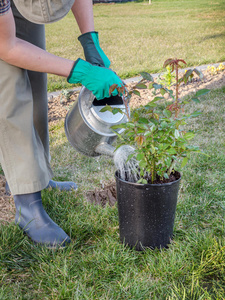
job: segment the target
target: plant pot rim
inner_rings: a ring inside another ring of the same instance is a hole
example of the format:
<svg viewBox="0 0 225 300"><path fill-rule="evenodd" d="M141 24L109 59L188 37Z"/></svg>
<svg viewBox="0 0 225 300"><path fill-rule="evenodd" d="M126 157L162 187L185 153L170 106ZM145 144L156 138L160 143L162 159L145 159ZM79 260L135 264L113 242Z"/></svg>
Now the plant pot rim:
<svg viewBox="0 0 225 300"><path fill-rule="evenodd" d="M152 184L150 183L144 184L132 182L121 179L118 175L119 170L116 170L115 175L116 178L121 181L127 184L134 185L138 187L139 185L139 187L156 186L169 186L174 184L175 183L180 181L182 176L180 172L176 171L179 173L180 177L176 180L171 182L165 183Z"/></svg>

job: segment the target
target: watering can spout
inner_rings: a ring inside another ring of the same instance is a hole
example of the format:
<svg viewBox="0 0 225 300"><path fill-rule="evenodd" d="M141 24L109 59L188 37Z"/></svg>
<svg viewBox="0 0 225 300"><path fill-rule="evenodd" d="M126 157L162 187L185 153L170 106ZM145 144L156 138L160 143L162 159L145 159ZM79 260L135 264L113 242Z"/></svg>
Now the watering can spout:
<svg viewBox="0 0 225 300"><path fill-rule="evenodd" d="M95 149L95 152L100 154L103 155L107 155L113 157L114 155L115 147L114 147L106 142L102 142L104 143L100 143Z"/></svg>

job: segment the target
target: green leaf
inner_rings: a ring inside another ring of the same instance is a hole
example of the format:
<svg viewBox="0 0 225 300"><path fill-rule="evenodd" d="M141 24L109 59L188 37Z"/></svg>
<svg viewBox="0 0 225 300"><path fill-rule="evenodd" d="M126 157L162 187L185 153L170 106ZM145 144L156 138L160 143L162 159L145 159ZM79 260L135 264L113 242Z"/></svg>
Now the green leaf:
<svg viewBox="0 0 225 300"><path fill-rule="evenodd" d="M153 82L153 87L156 89L161 89L162 87L162 85L154 83Z"/></svg>
<svg viewBox="0 0 225 300"><path fill-rule="evenodd" d="M133 90L133 94L140 96L140 92L137 90Z"/></svg>
<svg viewBox="0 0 225 300"><path fill-rule="evenodd" d="M161 127L164 128L168 127L168 126L167 122L163 121L161 124Z"/></svg>
<svg viewBox="0 0 225 300"><path fill-rule="evenodd" d="M132 116L137 119L139 118L139 114L137 110L136 110L132 112Z"/></svg>
<svg viewBox="0 0 225 300"><path fill-rule="evenodd" d="M142 153L138 153L136 157L137 160L139 161L143 159L144 158L144 154Z"/></svg>
<svg viewBox="0 0 225 300"><path fill-rule="evenodd" d="M158 97L156 97L151 101L153 101L155 102L160 100L165 98L162 97L156 96Z"/></svg>
<svg viewBox="0 0 225 300"><path fill-rule="evenodd" d="M183 137L188 140L190 140L194 138L195 134L192 132L186 132Z"/></svg>
<svg viewBox="0 0 225 300"><path fill-rule="evenodd" d="M148 88L151 89L153 88L153 83L150 83Z"/></svg>
<svg viewBox="0 0 225 300"><path fill-rule="evenodd" d="M199 111L196 111L194 112L189 116L193 117L197 117L203 113Z"/></svg>
<svg viewBox="0 0 225 300"><path fill-rule="evenodd" d="M156 127L154 123L150 128L153 133L156 129Z"/></svg>
<svg viewBox="0 0 225 300"><path fill-rule="evenodd" d="M177 151L173 148L172 147L167 150L165 151L169 154L177 154Z"/></svg>
<svg viewBox="0 0 225 300"><path fill-rule="evenodd" d="M134 88L142 89L146 89L148 87L146 85L142 83L138 83L137 86L136 84Z"/></svg>
<svg viewBox="0 0 225 300"><path fill-rule="evenodd" d="M118 125L114 125L110 128L114 129L118 129L127 127L126 126L126 123L122 123Z"/></svg>
<svg viewBox="0 0 225 300"><path fill-rule="evenodd" d="M154 80L151 74L150 74L146 72L141 72L140 75L145 79L149 81L153 81Z"/></svg>
<svg viewBox="0 0 225 300"><path fill-rule="evenodd" d="M146 162L143 160L142 159L139 163L139 167L141 168L145 168L146 166Z"/></svg>
<svg viewBox="0 0 225 300"><path fill-rule="evenodd" d="M152 122L156 127L158 125L158 121L156 119L150 118L149 121ZM152 129L151 128L151 130L152 130ZM155 129L154 128L154 130L155 130Z"/></svg>
<svg viewBox="0 0 225 300"><path fill-rule="evenodd" d="M172 97L173 93L173 90L169 90L168 88L167 92L168 91L171 97Z"/></svg>
<svg viewBox="0 0 225 300"><path fill-rule="evenodd" d="M150 102L146 105L143 107L148 108L153 108L157 106L152 100L151 102Z"/></svg>
<svg viewBox="0 0 225 300"><path fill-rule="evenodd" d="M119 108L114 108L106 104L106 106L101 109L100 112L104 112L109 111L115 115L115 114L119 113L124 114L123 110L122 110Z"/></svg>
<svg viewBox="0 0 225 300"><path fill-rule="evenodd" d="M148 130L148 126L147 125L143 123L140 123L136 126L139 128L146 130ZM141 132L142 132L142 131L141 130Z"/></svg>
<svg viewBox="0 0 225 300"><path fill-rule="evenodd" d="M149 123L148 119L141 117L139 119L140 124L141 123L149 124L147 123Z"/></svg>
<svg viewBox="0 0 225 300"><path fill-rule="evenodd" d="M169 179L169 177L167 173L164 173L164 177L165 179Z"/></svg>
<svg viewBox="0 0 225 300"><path fill-rule="evenodd" d="M134 128L135 126L133 123L127 122L126 125L128 127Z"/></svg>
<svg viewBox="0 0 225 300"><path fill-rule="evenodd" d="M150 131L145 131L144 135L145 137L152 136L152 132ZM149 139L148 138L148 140L149 140Z"/></svg>
<svg viewBox="0 0 225 300"><path fill-rule="evenodd" d="M195 68L193 71L201 78L199 79L203 79L204 76L203 73L199 70Z"/></svg>
<svg viewBox="0 0 225 300"><path fill-rule="evenodd" d="M193 73L193 69L189 69L189 71L188 69L186 73L185 73L183 77L187 79L188 79L189 76Z"/></svg>
<svg viewBox="0 0 225 300"><path fill-rule="evenodd" d="M192 102L193 101L196 103L200 103L200 100L197 98L192 98Z"/></svg>
<svg viewBox="0 0 225 300"><path fill-rule="evenodd" d="M154 154L155 152L155 148L151 143L151 153Z"/></svg>
<svg viewBox="0 0 225 300"><path fill-rule="evenodd" d="M121 109L115 108L111 110L113 111L112 112L114 115L118 113L121 113Z"/></svg>
<svg viewBox="0 0 225 300"><path fill-rule="evenodd" d="M183 82L186 84L188 80L188 78L184 76L178 80L179 85L182 81Z"/></svg>
<svg viewBox="0 0 225 300"><path fill-rule="evenodd" d="M168 118L170 118L172 116L172 112L169 110L165 109L164 111L163 109L163 114Z"/></svg>
<svg viewBox="0 0 225 300"><path fill-rule="evenodd" d="M161 88L160 91L161 95L164 96L166 92L166 89L165 88Z"/></svg>
<svg viewBox="0 0 225 300"><path fill-rule="evenodd" d="M148 183L146 179L141 178L141 179L138 180L137 183L146 184Z"/></svg>
<svg viewBox="0 0 225 300"><path fill-rule="evenodd" d="M159 120L159 115L157 113L153 113L154 118L157 120Z"/></svg>
<svg viewBox="0 0 225 300"><path fill-rule="evenodd" d="M180 136L179 130L175 129L175 137L177 140Z"/></svg>
<svg viewBox="0 0 225 300"><path fill-rule="evenodd" d="M110 106L106 104L106 106L101 109L100 112L111 111L112 111L113 108Z"/></svg>
<svg viewBox="0 0 225 300"><path fill-rule="evenodd" d="M198 91L197 91L194 97L198 97L206 94L210 92L210 90L208 89L202 89Z"/></svg>
<svg viewBox="0 0 225 300"><path fill-rule="evenodd" d="M186 165L188 161L188 157L184 157L182 162L181 165L182 168Z"/></svg>

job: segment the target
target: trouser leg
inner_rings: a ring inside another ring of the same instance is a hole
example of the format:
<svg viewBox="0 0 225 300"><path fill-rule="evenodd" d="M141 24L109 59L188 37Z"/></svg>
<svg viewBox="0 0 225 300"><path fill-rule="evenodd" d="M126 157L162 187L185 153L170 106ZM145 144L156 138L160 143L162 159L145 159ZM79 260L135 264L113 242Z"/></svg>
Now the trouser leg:
<svg viewBox="0 0 225 300"><path fill-rule="evenodd" d="M49 163L47 119L47 100L45 75L40 73L41 76L37 80L36 74L27 71L10 65L0 60L0 154L0 161L9 184L12 194L21 194L32 193L41 190L46 187L49 181L52 176L52 172ZM34 39L36 35L39 37L43 36L43 26L32 24L24 19L15 12L16 25L18 37L26 36L25 40ZM37 38L42 44L44 39Z"/></svg>
<svg viewBox="0 0 225 300"><path fill-rule="evenodd" d="M48 109L47 88L47 74L29 71L28 74L30 80L33 98L33 117L34 125L40 137L44 147L47 156L50 160L49 147L49 141L48 120Z"/></svg>
<svg viewBox="0 0 225 300"><path fill-rule="evenodd" d="M49 156L49 142L48 119L48 109L47 86L47 74L39 72L28 71L28 75L31 87L33 99L33 113L34 125L41 139L47 155ZM45 42L45 29L44 25L39 25L32 23L25 19L23 17L18 11L12 1L12 8L16 24L16 33L17 37L35 45L43 49L47 48L46 47Z"/></svg>

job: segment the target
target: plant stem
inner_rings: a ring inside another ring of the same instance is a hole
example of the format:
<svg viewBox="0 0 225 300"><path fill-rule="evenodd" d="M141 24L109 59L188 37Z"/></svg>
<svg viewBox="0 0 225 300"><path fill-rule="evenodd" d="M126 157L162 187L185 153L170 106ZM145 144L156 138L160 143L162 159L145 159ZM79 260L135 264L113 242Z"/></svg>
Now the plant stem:
<svg viewBox="0 0 225 300"><path fill-rule="evenodd" d="M168 176L171 174L172 168L174 164L175 160L173 158L170 166L168 169L168 173L167 171Z"/></svg>
<svg viewBox="0 0 225 300"><path fill-rule="evenodd" d="M126 113L125 114L127 117L128 121L130 121L130 117L129 110L128 101L125 96L125 94L123 94L122 97L123 102L125 106Z"/></svg>
<svg viewBox="0 0 225 300"><path fill-rule="evenodd" d="M175 66L176 74L176 91L175 102L176 106L177 109L178 102L179 89L179 85L178 80L179 80L178 75L178 61ZM176 119L177 118L178 112L176 108L175 114Z"/></svg>
<svg viewBox="0 0 225 300"><path fill-rule="evenodd" d="M175 102L177 105L178 101L178 93L179 89L178 76L178 67L176 64L176 95Z"/></svg>
<svg viewBox="0 0 225 300"><path fill-rule="evenodd" d="M154 181L156 176L155 171L155 158L153 158L152 163L151 177L152 185Z"/></svg>

